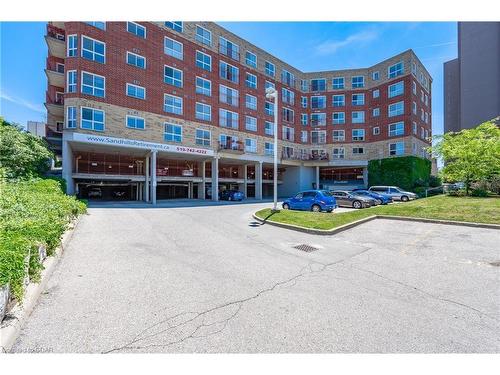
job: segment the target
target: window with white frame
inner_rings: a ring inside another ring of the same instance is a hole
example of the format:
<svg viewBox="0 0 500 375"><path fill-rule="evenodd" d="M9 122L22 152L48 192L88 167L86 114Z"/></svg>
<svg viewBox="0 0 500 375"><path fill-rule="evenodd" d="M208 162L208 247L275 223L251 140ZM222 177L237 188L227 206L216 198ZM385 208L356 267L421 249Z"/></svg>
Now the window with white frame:
<svg viewBox="0 0 500 375"><path fill-rule="evenodd" d="M257 131L257 120L255 117L249 116L245 116L245 129L251 131Z"/></svg>
<svg viewBox="0 0 500 375"><path fill-rule="evenodd" d="M245 141L245 152L254 153L258 152L257 151L257 143L256 139L250 138L246 138Z"/></svg>
<svg viewBox="0 0 500 375"><path fill-rule="evenodd" d="M164 94L164 110L165 112L174 114L181 115L183 111L183 98L168 94Z"/></svg>
<svg viewBox="0 0 500 375"><path fill-rule="evenodd" d="M312 131L311 132L311 143L314 144L325 144L326 142L326 131L324 130L318 131L314 130Z"/></svg>
<svg viewBox="0 0 500 375"><path fill-rule="evenodd" d="M265 155L274 155L274 143L272 142L265 142Z"/></svg>
<svg viewBox="0 0 500 375"><path fill-rule="evenodd" d="M404 142L398 142L394 143L390 143L389 146L389 155L392 156L397 156L404 155Z"/></svg>
<svg viewBox="0 0 500 375"><path fill-rule="evenodd" d="M334 147L332 150L332 158L335 159L344 159L345 155L345 148L341 147Z"/></svg>
<svg viewBox="0 0 500 375"><path fill-rule="evenodd" d="M404 122L400 121L402 122L400 122L389 124L389 136L392 137L396 136L400 136L404 135Z"/></svg>
<svg viewBox="0 0 500 375"><path fill-rule="evenodd" d="M282 146L282 154L284 158L293 158L294 154L294 148L289 146Z"/></svg>
<svg viewBox="0 0 500 375"><path fill-rule="evenodd" d="M364 154L364 147L353 147L352 149L352 153L355 154Z"/></svg>
<svg viewBox="0 0 500 375"><path fill-rule="evenodd" d="M294 92L285 88L282 88L282 101L285 103L292 105L294 105L294 100L295 96Z"/></svg>
<svg viewBox="0 0 500 375"><path fill-rule="evenodd" d="M306 126L308 125L308 115L306 113L302 113L301 116L301 125Z"/></svg>
<svg viewBox="0 0 500 375"><path fill-rule="evenodd" d="M269 76L274 77L275 75L275 65L272 63L268 61L265 61L265 74Z"/></svg>
<svg viewBox="0 0 500 375"><path fill-rule="evenodd" d="M425 136L425 131L423 127L421 127L420 130L421 130L420 134L421 138L424 138Z"/></svg>
<svg viewBox="0 0 500 375"><path fill-rule="evenodd" d="M84 94L100 97L105 97L105 77L98 75L82 71L81 88L81 92Z"/></svg>
<svg viewBox="0 0 500 375"><path fill-rule="evenodd" d="M312 113L311 116L311 126L326 126L326 113Z"/></svg>
<svg viewBox="0 0 500 375"><path fill-rule="evenodd" d="M388 108L388 117L392 117L402 115L404 114L404 101L399 101L401 102L394 103L389 105Z"/></svg>
<svg viewBox="0 0 500 375"><path fill-rule="evenodd" d="M219 70L219 76L224 79L228 80L234 83L238 83L239 81L239 70L238 68L227 63L223 61L220 61Z"/></svg>
<svg viewBox="0 0 500 375"><path fill-rule="evenodd" d="M302 131L301 132L301 142L303 143L307 143L308 141L308 131L306 130Z"/></svg>
<svg viewBox="0 0 500 375"><path fill-rule="evenodd" d="M195 109L195 118L199 120L207 121L211 121L211 106L207 104L196 102Z"/></svg>
<svg viewBox="0 0 500 375"><path fill-rule="evenodd" d="M414 135L417 135L418 131L417 128L417 124L414 120L412 123L412 131Z"/></svg>
<svg viewBox="0 0 500 375"><path fill-rule="evenodd" d="M404 94L404 81L400 81L400 82L395 83L388 86L388 97L390 98Z"/></svg>
<svg viewBox="0 0 500 375"><path fill-rule="evenodd" d="M345 106L345 95L343 94L339 95L333 95L332 99L332 103L333 107L341 107Z"/></svg>
<svg viewBox="0 0 500 375"><path fill-rule="evenodd" d="M427 129L425 129L425 139L428 139L429 137L429 133Z"/></svg>
<svg viewBox="0 0 500 375"><path fill-rule="evenodd" d="M164 50L165 54L169 55L180 60L183 60L183 44L173 39L166 37L164 39Z"/></svg>
<svg viewBox="0 0 500 375"><path fill-rule="evenodd" d="M425 113L425 123L428 123L429 121L429 115L426 111Z"/></svg>
<svg viewBox="0 0 500 375"><path fill-rule="evenodd" d="M239 60L239 46L236 44L220 36L219 39L219 52L235 60Z"/></svg>
<svg viewBox="0 0 500 375"><path fill-rule="evenodd" d="M352 140L355 141L364 141L365 139L365 130L363 129L352 129Z"/></svg>
<svg viewBox="0 0 500 375"><path fill-rule="evenodd" d="M285 126L283 126L282 129L282 136L283 140L285 140L293 142L294 140L294 128Z"/></svg>
<svg viewBox="0 0 500 375"><path fill-rule="evenodd" d="M345 124L345 112L333 112L332 117L332 122L334 125L337 124Z"/></svg>
<svg viewBox="0 0 500 375"><path fill-rule="evenodd" d="M352 88L363 88L364 86L364 76L353 76L351 79L351 84Z"/></svg>
<svg viewBox="0 0 500 375"><path fill-rule="evenodd" d="M365 112L363 111L353 111L351 115L352 117L351 122L354 124L360 123L364 123L365 121Z"/></svg>
<svg viewBox="0 0 500 375"><path fill-rule="evenodd" d="M207 46L211 46L212 42L212 33L208 30L198 25L196 25L196 40Z"/></svg>
<svg viewBox="0 0 500 375"><path fill-rule="evenodd" d="M326 80L321 78L322 79L311 79L310 82L310 88L312 92L325 91L326 89Z"/></svg>
<svg viewBox="0 0 500 375"><path fill-rule="evenodd" d="M228 104L232 106L237 107L239 106L239 94L238 90L233 89L223 85L219 85L219 100L220 102Z"/></svg>
<svg viewBox="0 0 500 375"><path fill-rule="evenodd" d="M308 106L308 101L306 96L301 96L301 107L303 108L307 108Z"/></svg>
<svg viewBox="0 0 500 375"><path fill-rule="evenodd" d="M80 120L80 127L83 129L98 131L104 131L105 127L105 111L99 110L93 108L81 107Z"/></svg>
<svg viewBox="0 0 500 375"><path fill-rule="evenodd" d="M379 80L380 76L380 75L379 71L376 71L372 72L372 80L375 81Z"/></svg>
<svg viewBox="0 0 500 375"><path fill-rule="evenodd" d="M310 98L311 102L311 109L322 109L326 108L326 96L313 96Z"/></svg>
<svg viewBox="0 0 500 375"><path fill-rule="evenodd" d="M333 141L345 141L345 131L343 130L333 130L332 137L333 137Z"/></svg>
<svg viewBox="0 0 500 375"><path fill-rule="evenodd" d="M412 113L416 115L417 113L417 104L416 102L412 102Z"/></svg>
<svg viewBox="0 0 500 375"><path fill-rule="evenodd" d="M73 93L77 91L77 71L75 70L71 70L67 72L67 92L69 93Z"/></svg>
<svg viewBox="0 0 500 375"><path fill-rule="evenodd" d="M282 110L282 117L283 121L294 123L294 112L292 109L285 107L283 107Z"/></svg>
<svg viewBox="0 0 500 375"><path fill-rule="evenodd" d="M229 128L238 129L238 123L239 117L238 113L237 113L220 108L219 111L219 124L220 126Z"/></svg>
<svg viewBox="0 0 500 375"><path fill-rule="evenodd" d="M145 99L146 97L146 89L143 87L136 85L128 83L126 85L126 95L132 97L140 99Z"/></svg>
<svg viewBox="0 0 500 375"><path fill-rule="evenodd" d="M77 108L74 106L69 106L67 107L66 126L68 128L76 128L77 116Z"/></svg>
<svg viewBox="0 0 500 375"><path fill-rule="evenodd" d="M417 67L415 62L412 62L411 67L411 71L414 76L418 75L417 74Z"/></svg>
<svg viewBox="0 0 500 375"><path fill-rule="evenodd" d="M380 90L378 89L374 89L376 90L373 90L372 94L372 98L379 98L380 96Z"/></svg>
<svg viewBox="0 0 500 375"><path fill-rule="evenodd" d="M175 142L179 143L182 142L182 126L180 125L165 123L164 126L164 140L170 142Z"/></svg>
<svg viewBox="0 0 500 375"><path fill-rule="evenodd" d="M421 109L421 114L420 118L421 116L421 121L424 121L425 117L424 115L425 113L423 109Z"/></svg>
<svg viewBox="0 0 500 375"><path fill-rule="evenodd" d="M265 127L264 131L266 135L274 135L274 123L267 121L265 121Z"/></svg>
<svg viewBox="0 0 500 375"><path fill-rule="evenodd" d="M390 78L394 78L398 76L403 75L404 71L404 66L403 62L399 62L395 64L388 67L388 77Z"/></svg>
<svg viewBox="0 0 500 375"><path fill-rule="evenodd" d="M245 61L246 65L255 68L257 68L257 56L253 53L249 51L246 51L245 57Z"/></svg>
<svg viewBox="0 0 500 375"><path fill-rule="evenodd" d="M196 66L207 71L211 71L211 65L212 67L211 60L212 62L211 56L200 51L196 51L196 60L195 62Z"/></svg>
<svg viewBox="0 0 500 375"><path fill-rule="evenodd" d="M144 69L146 68L146 60L143 56L127 51L126 56L126 58L127 64L135 66Z"/></svg>
<svg viewBox="0 0 500 375"><path fill-rule="evenodd" d="M175 31L183 33L183 22L181 21L167 21L166 23L165 21L165 26Z"/></svg>
<svg viewBox="0 0 500 375"><path fill-rule="evenodd" d="M126 127L136 129L145 129L145 119L141 117L128 115L126 117Z"/></svg>
<svg viewBox="0 0 500 375"><path fill-rule="evenodd" d="M210 146L211 142L211 134L209 130L203 129L201 129L197 128L195 134L195 141L196 145L205 146Z"/></svg>
<svg viewBox="0 0 500 375"><path fill-rule="evenodd" d="M275 84L271 82L266 80L265 83L264 91L265 93L268 88L272 88L275 89Z"/></svg>
<svg viewBox="0 0 500 375"><path fill-rule="evenodd" d="M78 36L75 34L71 35L68 35L67 40L67 57L76 57L77 55L78 41Z"/></svg>
<svg viewBox="0 0 500 375"><path fill-rule="evenodd" d="M105 62L105 43L99 41L82 35L81 57L104 64Z"/></svg>
<svg viewBox="0 0 500 375"><path fill-rule="evenodd" d="M423 90L420 90L421 94L421 100L422 104L424 101L424 97L425 95Z"/></svg>
<svg viewBox="0 0 500 375"><path fill-rule="evenodd" d="M417 88L416 83L415 81L412 81L412 92L415 96L417 92Z"/></svg>
<svg viewBox="0 0 500 375"><path fill-rule="evenodd" d="M292 87L295 87L295 76L291 73L286 70L283 69L282 72L281 77L282 83Z"/></svg>
<svg viewBox="0 0 500 375"><path fill-rule="evenodd" d="M255 89L257 89L257 76L253 74L247 72L246 75L245 83L247 87Z"/></svg>
<svg viewBox="0 0 500 375"><path fill-rule="evenodd" d="M345 78L343 77L334 77L332 81L333 90L334 89L344 89L345 87Z"/></svg>
<svg viewBox="0 0 500 375"><path fill-rule="evenodd" d="M266 101L265 104L265 114L271 116L275 115L274 114L274 103Z"/></svg>
<svg viewBox="0 0 500 375"><path fill-rule="evenodd" d="M146 38L146 28L143 26L137 23L133 22L127 22L127 31L141 38Z"/></svg>
<svg viewBox="0 0 500 375"><path fill-rule="evenodd" d="M164 67L164 82L170 85L177 87L183 87L183 71L166 65Z"/></svg>
<svg viewBox="0 0 500 375"><path fill-rule="evenodd" d="M376 107L378 108L373 108L372 113L372 117L379 117L380 115L380 108Z"/></svg>
<svg viewBox="0 0 500 375"><path fill-rule="evenodd" d="M245 97L245 104L246 108L254 110L257 110L257 99L255 96L248 94L246 94Z"/></svg>
<svg viewBox="0 0 500 375"><path fill-rule="evenodd" d="M372 133L374 134L372 135L380 135L380 127L376 126L378 127L373 127Z"/></svg>
<svg viewBox="0 0 500 375"><path fill-rule="evenodd" d="M353 106L357 106L364 105L365 101L365 97L364 94L352 94L352 104Z"/></svg>
<svg viewBox="0 0 500 375"><path fill-rule="evenodd" d="M207 96L211 96L211 81L200 77L196 77L196 93L199 94Z"/></svg>
<svg viewBox="0 0 500 375"><path fill-rule="evenodd" d="M428 100L428 96L429 95L425 94L425 100L424 101L426 106L427 106L429 101Z"/></svg>
<svg viewBox="0 0 500 375"><path fill-rule="evenodd" d="M301 79L300 82L300 87L302 92L308 92L309 90L309 82L310 81L306 80Z"/></svg>

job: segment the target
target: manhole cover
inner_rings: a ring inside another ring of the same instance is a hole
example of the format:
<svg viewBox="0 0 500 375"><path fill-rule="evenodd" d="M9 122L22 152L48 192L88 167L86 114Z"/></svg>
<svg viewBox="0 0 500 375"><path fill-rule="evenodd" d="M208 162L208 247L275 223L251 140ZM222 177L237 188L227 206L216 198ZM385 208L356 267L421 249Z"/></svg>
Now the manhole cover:
<svg viewBox="0 0 500 375"><path fill-rule="evenodd" d="M305 244L302 244L294 246L294 248L305 252L312 252L317 250L319 249L315 247L310 245Z"/></svg>
<svg viewBox="0 0 500 375"><path fill-rule="evenodd" d="M489 264L496 267L500 267L500 261L496 261L494 262L490 262Z"/></svg>

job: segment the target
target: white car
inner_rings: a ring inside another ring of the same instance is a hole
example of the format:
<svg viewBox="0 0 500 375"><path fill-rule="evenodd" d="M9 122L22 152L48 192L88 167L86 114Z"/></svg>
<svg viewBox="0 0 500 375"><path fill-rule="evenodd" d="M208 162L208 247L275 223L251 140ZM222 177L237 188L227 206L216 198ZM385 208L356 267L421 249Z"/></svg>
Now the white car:
<svg viewBox="0 0 500 375"><path fill-rule="evenodd" d="M409 192L395 186L371 186L368 190L373 192L385 194L391 196L393 200L399 200L403 202L406 202L413 199L417 199L419 197L415 193Z"/></svg>

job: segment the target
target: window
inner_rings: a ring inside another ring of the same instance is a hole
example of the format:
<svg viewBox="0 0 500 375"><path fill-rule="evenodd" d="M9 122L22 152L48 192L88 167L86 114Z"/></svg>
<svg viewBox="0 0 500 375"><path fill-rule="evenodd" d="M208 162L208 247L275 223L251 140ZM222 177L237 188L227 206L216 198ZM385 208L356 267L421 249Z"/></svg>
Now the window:
<svg viewBox="0 0 500 375"><path fill-rule="evenodd" d="M291 73L286 70L282 70L281 78L282 82L283 83L288 85L289 86L295 87L295 76Z"/></svg>
<svg viewBox="0 0 500 375"><path fill-rule="evenodd" d="M396 122L398 123L389 124L389 136L400 136L404 134L404 122Z"/></svg>
<svg viewBox="0 0 500 375"><path fill-rule="evenodd" d="M419 90L421 91L421 101L423 104L424 100L424 95L425 97L424 92L423 90Z"/></svg>
<svg viewBox="0 0 500 375"><path fill-rule="evenodd" d="M309 99L311 99L311 108L314 109L322 109L326 108L326 96L313 96Z"/></svg>
<svg viewBox="0 0 500 375"><path fill-rule="evenodd" d="M293 123L294 121L294 111L291 109L284 107L282 109L282 117L284 121L291 122Z"/></svg>
<svg viewBox="0 0 500 375"><path fill-rule="evenodd" d="M183 73L181 70L165 65L164 70L164 82L170 85L177 87L182 87L183 85Z"/></svg>
<svg viewBox="0 0 500 375"><path fill-rule="evenodd" d="M332 121L333 124L344 124L345 122L345 113L343 112L333 112Z"/></svg>
<svg viewBox="0 0 500 375"><path fill-rule="evenodd" d="M363 88L364 86L364 76L353 76L352 79L352 88Z"/></svg>
<svg viewBox="0 0 500 375"><path fill-rule="evenodd" d="M274 143L270 142L265 142L265 155L274 155Z"/></svg>
<svg viewBox="0 0 500 375"><path fill-rule="evenodd" d="M203 103L196 102L195 111L195 115L196 119L206 121L211 121L211 106Z"/></svg>
<svg viewBox="0 0 500 375"><path fill-rule="evenodd" d="M127 51L126 56L127 64L135 66L144 69L146 68L146 61L145 57L138 55L134 53L130 52Z"/></svg>
<svg viewBox="0 0 500 375"><path fill-rule="evenodd" d="M273 116L274 114L274 104L271 102L266 101L265 104L265 114L268 115Z"/></svg>
<svg viewBox="0 0 500 375"><path fill-rule="evenodd" d="M421 116L421 121L424 121L424 117L425 119L424 115L424 111L425 110L421 109L421 114L420 118Z"/></svg>
<svg viewBox="0 0 500 375"><path fill-rule="evenodd" d="M265 71L266 75L273 77L275 76L275 65L272 63L268 61L265 61Z"/></svg>
<svg viewBox="0 0 500 375"><path fill-rule="evenodd" d="M301 79L300 83L301 91L304 92L308 92L309 90L309 82L307 80L303 80Z"/></svg>
<svg viewBox="0 0 500 375"><path fill-rule="evenodd" d="M72 70L67 72L67 92L69 93L73 93L77 91L77 72L76 70Z"/></svg>
<svg viewBox="0 0 500 375"><path fill-rule="evenodd" d="M77 110L75 106L69 106L67 107L67 111L66 124L67 128L76 128L76 120L77 122L76 116L76 112Z"/></svg>
<svg viewBox="0 0 500 375"><path fill-rule="evenodd" d="M412 123L412 131L414 135L417 135L418 131L417 130L417 124L414 120Z"/></svg>
<svg viewBox="0 0 500 375"><path fill-rule="evenodd" d="M283 146L282 149L282 157L285 158L293 158L294 154L294 148L289 146Z"/></svg>
<svg viewBox="0 0 500 375"><path fill-rule="evenodd" d="M265 121L265 134L268 135L274 135L274 123L267 121Z"/></svg>
<svg viewBox="0 0 500 375"><path fill-rule="evenodd" d="M345 87L345 81L344 77L335 77L334 79L333 77L332 83L333 89L344 89Z"/></svg>
<svg viewBox="0 0 500 375"><path fill-rule="evenodd" d="M211 56L202 52L198 51L196 51L196 66L202 69L209 71L211 71Z"/></svg>
<svg viewBox="0 0 500 375"><path fill-rule="evenodd" d="M99 97L105 97L105 77L85 72L82 71L81 90L83 94L91 95Z"/></svg>
<svg viewBox="0 0 500 375"><path fill-rule="evenodd" d="M238 119L239 121L238 113L233 112L220 108L219 111L219 125L223 127L233 128L234 129L238 129Z"/></svg>
<svg viewBox="0 0 500 375"><path fill-rule="evenodd" d="M379 80L380 75L379 72L380 71L376 71L372 73L372 80L375 81Z"/></svg>
<svg viewBox="0 0 500 375"><path fill-rule="evenodd" d="M326 80L324 79L311 79L311 91L315 92L320 91L325 91L326 89Z"/></svg>
<svg viewBox="0 0 500 375"><path fill-rule="evenodd" d="M139 129L145 129L145 119L141 117L127 115L126 118L126 126L130 128Z"/></svg>
<svg viewBox="0 0 500 375"><path fill-rule="evenodd" d="M203 129L196 129L195 136L195 141L196 145L205 146L210 146L211 142L211 135L210 131Z"/></svg>
<svg viewBox="0 0 500 375"><path fill-rule="evenodd" d="M399 62L396 64L392 65L388 67L388 77L390 78L394 78L403 74L404 72L404 66L403 62Z"/></svg>
<svg viewBox="0 0 500 375"><path fill-rule="evenodd" d="M388 117L398 116L399 115L403 115L404 113L404 101L399 101L401 102L394 103L389 105L388 108Z"/></svg>
<svg viewBox="0 0 500 375"><path fill-rule="evenodd" d="M352 140L355 141L364 141L365 137L365 130L363 129L353 129L352 132Z"/></svg>
<svg viewBox="0 0 500 375"><path fill-rule="evenodd" d="M417 106L416 102L412 102L412 113L416 115L417 113Z"/></svg>
<svg viewBox="0 0 500 375"><path fill-rule="evenodd" d="M245 61L246 65L251 66L249 67L257 68L257 56L253 53L249 51L246 51L245 57Z"/></svg>
<svg viewBox="0 0 500 375"><path fill-rule="evenodd" d="M164 42L164 50L165 54L169 55L175 58L182 60L183 58L183 44L172 39L167 37L165 37Z"/></svg>
<svg viewBox="0 0 500 375"><path fill-rule="evenodd" d="M164 126L164 139L165 141L176 142L182 142L182 126L173 124L165 123Z"/></svg>
<svg viewBox="0 0 500 375"><path fill-rule="evenodd" d="M301 116L301 125L306 126L307 126L308 122L308 115L306 113L302 113Z"/></svg>
<svg viewBox="0 0 500 375"><path fill-rule="evenodd" d="M164 110L165 112L174 114L181 115L183 111L183 99L180 97L175 96L167 94L165 94L164 97Z"/></svg>
<svg viewBox="0 0 500 375"><path fill-rule="evenodd" d="M290 127L283 126L282 129L282 136L283 140L292 141L293 143L294 139L294 129Z"/></svg>
<svg viewBox="0 0 500 375"><path fill-rule="evenodd" d="M226 39L222 37L219 37L219 52L235 60L239 60L239 46Z"/></svg>
<svg viewBox="0 0 500 375"><path fill-rule="evenodd" d="M412 74L416 76L417 72L417 67L415 62L412 62L411 68Z"/></svg>
<svg viewBox="0 0 500 375"><path fill-rule="evenodd" d="M104 131L105 125L105 115L104 111L91 108L81 107L81 115L80 128L85 129L99 131Z"/></svg>
<svg viewBox="0 0 500 375"><path fill-rule="evenodd" d="M226 63L222 61L220 61L220 70L219 68L220 77L230 81L234 83L238 83L239 81L239 70L238 68Z"/></svg>
<svg viewBox="0 0 500 375"><path fill-rule="evenodd" d="M308 131L301 131L301 142L303 143L307 143L308 141Z"/></svg>
<svg viewBox="0 0 500 375"><path fill-rule="evenodd" d="M404 93L404 81L401 81L394 84L388 86L388 97L391 98L396 96L401 95Z"/></svg>
<svg viewBox="0 0 500 375"><path fill-rule="evenodd" d="M425 131L423 127L421 127L420 130L421 130L420 134L421 138L424 138L425 136Z"/></svg>
<svg viewBox="0 0 500 375"><path fill-rule="evenodd" d="M404 142L395 142L397 143L393 143L389 144L389 154L392 156L396 156L403 155L404 153Z"/></svg>
<svg viewBox="0 0 500 375"><path fill-rule="evenodd" d="M380 94L380 90L378 89L377 89L373 91L372 94L372 98L379 98Z"/></svg>
<svg viewBox="0 0 500 375"><path fill-rule="evenodd" d="M101 63L105 63L105 43L89 38L85 36L82 36L82 51L81 53L82 57L87 59Z"/></svg>
<svg viewBox="0 0 500 375"><path fill-rule="evenodd" d="M333 141L345 141L345 131L343 130L334 130L333 133Z"/></svg>
<svg viewBox="0 0 500 375"><path fill-rule="evenodd" d="M198 25L196 25L196 40L207 46L211 46L212 42L212 35L210 31Z"/></svg>
<svg viewBox="0 0 500 375"><path fill-rule="evenodd" d="M257 131L257 120L255 117L249 116L245 116L245 129L251 131Z"/></svg>
<svg viewBox="0 0 500 375"><path fill-rule="evenodd" d="M246 108L254 110L258 109L257 108L257 98L254 96L247 94L245 96L245 104Z"/></svg>
<svg viewBox="0 0 500 375"><path fill-rule="evenodd" d="M294 92L291 91L285 88L282 88L282 101L291 105L294 105L294 100L295 96Z"/></svg>
<svg viewBox="0 0 500 375"><path fill-rule="evenodd" d="M334 107L341 107L345 106L345 95L343 94L341 95L333 95L333 100L332 102Z"/></svg>
<svg viewBox="0 0 500 375"><path fill-rule="evenodd" d="M77 35L69 35L67 38L67 57L73 57L77 56L78 39Z"/></svg>
<svg viewBox="0 0 500 375"><path fill-rule="evenodd" d="M364 154L364 148L362 147L353 147L352 152L354 154Z"/></svg>
<svg viewBox="0 0 500 375"><path fill-rule="evenodd" d="M106 24L105 22L91 21L89 21L84 23L88 23L86 24L90 25L102 30L106 30Z"/></svg>
<svg viewBox="0 0 500 375"><path fill-rule="evenodd" d="M376 126L378 127L374 127L372 133L373 131L373 135L379 135L380 133L380 127Z"/></svg>
<svg viewBox="0 0 500 375"><path fill-rule="evenodd" d="M429 121L429 115L426 111L425 113L425 123L428 123Z"/></svg>
<svg viewBox="0 0 500 375"><path fill-rule="evenodd" d="M365 121L365 112L363 111L353 111L352 114L352 122L353 124L360 123L364 123Z"/></svg>
<svg viewBox="0 0 500 375"><path fill-rule="evenodd" d="M239 103L239 95L238 90L233 89L223 85L219 85L219 98L220 102L228 104L232 106L238 107Z"/></svg>
<svg viewBox="0 0 500 375"><path fill-rule="evenodd" d="M428 139L429 135L429 133L427 129L425 129L425 139Z"/></svg>
<svg viewBox="0 0 500 375"><path fill-rule="evenodd" d="M265 83L265 89L264 91L271 87L272 88L276 89L275 88L275 84L266 80Z"/></svg>
<svg viewBox="0 0 500 375"><path fill-rule="evenodd" d="M353 94L352 97L352 105L355 106L364 105L365 101L364 98L365 100L364 94Z"/></svg>
<svg viewBox="0 0 500 375"><path fill-rule="evenodd" d="M425 94L425 105L428 105L428 96L429 95Z"/></svg>
<svg viewBox="0 0 500 375"><path fill-rule="evenodd" d="M324 131L311 131L311 143L314 144L325 144L326 142L326 131L322 130Z"/></svg>
<svg viewBox="0 0 500 375"><path fill-rule="evenodd" d="M343 148L333 148L332 153L332 157L335 159L344 159L345 153L345 149Z"/></svg>
<svg viewBox="0 0 500 375"><path fill-rule="evenodd" d="M132 97L140 99L145 99L146 97L146 91L144 87L139 86L127 83L126 86L126 95Z"/></svg>
<svg viewBox="0 0 500 375"><path fill-rule="evenodd" d="M196 77L196 93L201 94L207 96L211 96L211 81L200 77Z"/></svg>
<svg viewBox="0 0 500 375"><path fill-rule="evenodd" d="M412 81L412 91L414 95L416 95L417 89L416 82L414 81Z"/></svg>
<svg viewBox="0 0 500 375"><path fill-rule="evenodd" d="M311 115L311 126L325 126L326 124L326 114L324 113L314 113L312 114Z"/></svg>
<svg viewBox="0 0 500 375"><path fill-rule="evenodd" d="M183 22L181 21L168 21L170 22L165 22L165 26L175 31L179 32L183 32Z"/></svg>
<svg viewBox="0 0 500 375"><path fill-rule="evenodd" d="M248 138L246 138L245 141L245 152L256 153L257 151L257 143L256 139Z"/></svg>
<svg viewBox="0 0 500 375"><path fill-rule="evenodd" d="M301 98L301 107L303 108L307 108L308 104L307 103L307 97L303 96Z"/></svg>
<svg viewBox="0 0 500 375"><path fill-rule="evenodd" d="M134 22L127 22L127 31L137 36L145 39L146 37L146 29L145 27Z"/></svg>
<svg viewBox="0 0 500 375"><path fill-rule="evenodd" d="M247 87L255 89L257 88L257 76L247 72L246 74L246 78L245 83Z"/></svg>

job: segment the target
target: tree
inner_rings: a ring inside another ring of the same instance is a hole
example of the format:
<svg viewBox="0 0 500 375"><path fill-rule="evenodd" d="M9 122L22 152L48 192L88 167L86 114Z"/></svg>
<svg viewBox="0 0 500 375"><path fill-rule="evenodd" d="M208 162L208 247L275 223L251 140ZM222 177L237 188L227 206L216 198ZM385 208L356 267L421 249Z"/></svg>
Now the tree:
<svg viewBox="0 0 500 375"><path fill-rule="evenodd" d="M20 126L6 122L1 116L0 119L0 166L4 171L6 178L14 178L25 177L42 174L48 170L49 166L48 160L54 157L53 153L49 150L45 141L29 133L23 131Z"/></svg>
<svg viewBox="0 0 500 375"><path fill-rule="evenodd" d="M465 183L466 194L470 194L469 193L471 183L492 178L500 174L500 130L493 122L488 121L472 129L463 130L459 132L450 132L440 136L436 137L438 141L431 149L434 155L441 157L444 162L444 166L440 173L441 177L446 181L461 182Z"/></svg>

